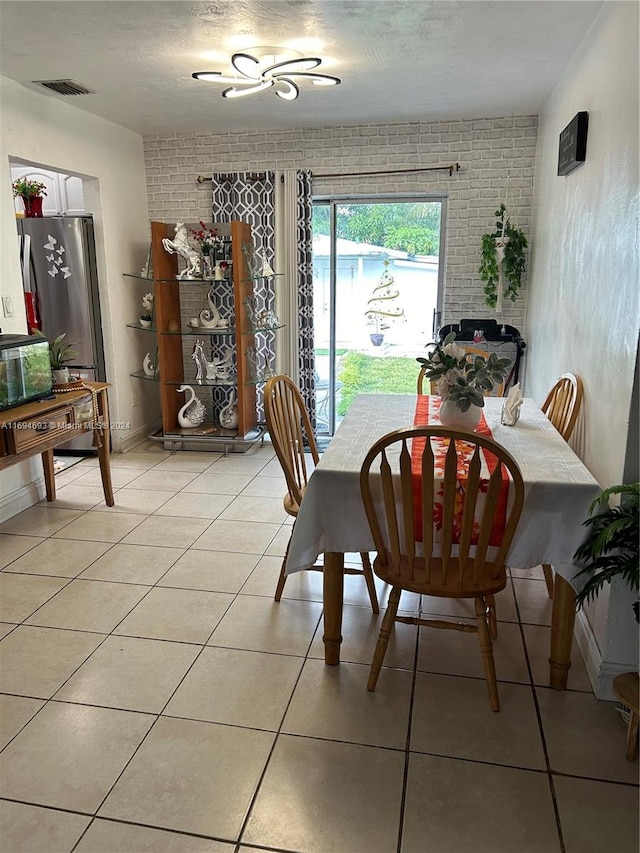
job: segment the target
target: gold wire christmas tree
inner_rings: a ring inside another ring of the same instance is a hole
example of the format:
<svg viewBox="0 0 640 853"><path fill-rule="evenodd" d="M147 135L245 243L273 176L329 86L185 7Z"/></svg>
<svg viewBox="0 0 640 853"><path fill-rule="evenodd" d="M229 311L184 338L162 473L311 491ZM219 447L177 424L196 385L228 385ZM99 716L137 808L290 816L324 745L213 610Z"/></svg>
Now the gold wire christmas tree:
<svg viewBox="0 0 640 853"><path fill-rule="evenodd" d="M397 302L400 294L393 277L388 270L390 262L387 258L383 263L384 268L378 283L373 289L372 296L367 303L368 307L364 314L375 327L376 335L388 328L390 324L384 318L397 319L404 316L404 309Z"/></svg>

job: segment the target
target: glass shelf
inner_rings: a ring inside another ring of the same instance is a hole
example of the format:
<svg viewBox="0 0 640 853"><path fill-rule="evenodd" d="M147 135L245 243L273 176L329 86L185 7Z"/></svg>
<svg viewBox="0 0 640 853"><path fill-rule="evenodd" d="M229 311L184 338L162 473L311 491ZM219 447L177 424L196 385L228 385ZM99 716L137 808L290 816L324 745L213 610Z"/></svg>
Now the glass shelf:
<svg viewBox="0 0 640 853"><path fill-rule="evenodd" d="M137 323L129 323L126 327L131 328L138 330L149 332L156 332L157 330L155 326L148 327L144 327Z"/></svg>
<svg viewBox="0 0 640 853"><path fill-rule="evenodd" d="M231 440L239 438L237 430L228 430L213 422L209 421L205 421L196 427L186 428L181 428L177 426L173 430L163 433L163 439L167 440L182 439L205 438L217 438Z"/></svg>
<svg viewBox="0 0 640 853"><path fill-rule="evenodd" d="M156 278L136 274L124 273L123 276L141 281L156 283L174 283L197 284L232 284L233 280L230 278L221 279L207 278L180 278L176 277L166 278Z"/></svg>
<svg viewBox="0 0 640 853"><path fill-rule="evenodd" d="M273 273L268 275L256 275L249 277L251 278L246 278L241 281L245 282L252 282L257 280L270 279L282 277L286 274L282 273Z"/></svg>
<svg viewBox="0 0 640 853"><path fill-rule="evenodd" d="M244 383L246 385L255 386L263 384L267 382L271 378L277 374L271 374L269 375L265 375L260 377L256 379L252 379L248 380Z"/></svg>
<svg viewBox="0 0 640 853"><path fill-rule="evenodd" d="M238 384L235 379L231 380L208 380L204 379L198 380L194 378L184 377L186 378L178 378L163 380L165 385L190 385L194 387L234 387Z"/></svg>
<svg viewBox="0 0 640 853"><path fill-rule="evenodd" d="M185 336L208 337L218 336L227 337L236 334L236 327L232 326L224 328L218 328L216 327L210 328L202 326L196 327L187 326L175 332L167 331L159 334L174 336L178 335Z"/></svg>
<svg viewBox="0 0 640 853"><path fill-rule="evenodd" d="M129 374L131 377L145 380L153 382L158 382L161 380L155 376L150 376L143 372L145 371L137 371Z"/></svg>
<svg viewBox="0 0 640 853"><path fill-rule="evenodd" d="M242 334L249 334L254 335L260 333L273 332L285 327L284 324L276 324L257 328L251 327Z"/></svg>

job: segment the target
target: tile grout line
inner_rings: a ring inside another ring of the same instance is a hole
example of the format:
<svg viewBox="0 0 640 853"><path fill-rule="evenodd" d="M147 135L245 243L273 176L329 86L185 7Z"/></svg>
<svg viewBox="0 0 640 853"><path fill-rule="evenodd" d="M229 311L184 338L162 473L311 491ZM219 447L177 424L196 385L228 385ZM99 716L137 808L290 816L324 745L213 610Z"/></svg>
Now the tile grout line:
<svg viewBox="0 0 640 853"><path fill-rule="evenodd" d="M211 631L202 647L180 680L163 706L160 712L152 715L155 719L134 751L125 764L115 780L99 804L93 815L92 819L82 835L78 840L72 849L71 853L74 851L84 835L97 817L99 812L137 754L142 747L162 716L163 712L197 661L203 653L205 648L207 648L207 644L215 632L220 623L240 594L239 590L233 597L224 612ZM170 570L175 564L180 557L176 557L176 561L173 562L139 602L132 609L112 630L108 636L119 636L112 634L117 628L138 605L145 599L152 589L156 588L158 583ZM267 549L271 543L277 534L276 533L267 546ZM277 740L277 735L271 748L273 749ZM314 630L310 644L316 631ZM269 762L267 758L265 769ZM183 551L184 555L189 548ZM164 829L159 827L153 827L159 829ZM200 721L205 723L210 721Z"/></svg>
<svg viewBox="0 0 640 853"><path fill-rule="evenodd" d="M252 796L248 805L244 819L241 824L236 845L236 851L247 842L242 841L242 837L246 829L251 816L252 811L258 796L277 744L282 733L282 727L288 711L293 699L294 694L299 683L308 660L308 654L313 643L314 638L324 614L321 612L319 616L314 629L311 633L311 637L299 672L292 689L284 710L270 750Z"/></svg>
<svg viewBox="0 0 640 853"><path fill-rule="evenodd" d="M415 696L417 680L419 651L420 631L421 626L417 624L416 631L412 677L406 740L404 762L398 830L397 853L402 853L402 843L404 832L404 821L406 809L406 803L408 783L409 767L411 755L411 739ZM422 597L421 595L418 604L418 619L421 615L422 603Z"/></svg>
<svg viewBox="0 0 640 853"><path fill-rule="evenodd" d="M525 660L529 676L530 686L533 701L544 755L548 783L551 796L560 848L560 853L566 853L566 849L553 777L551 769L550 759L539 706L535 682L531 666L524 629L520 615L520 608L513 577L510 578L518 619L518 623L525 656Z"/></svg>

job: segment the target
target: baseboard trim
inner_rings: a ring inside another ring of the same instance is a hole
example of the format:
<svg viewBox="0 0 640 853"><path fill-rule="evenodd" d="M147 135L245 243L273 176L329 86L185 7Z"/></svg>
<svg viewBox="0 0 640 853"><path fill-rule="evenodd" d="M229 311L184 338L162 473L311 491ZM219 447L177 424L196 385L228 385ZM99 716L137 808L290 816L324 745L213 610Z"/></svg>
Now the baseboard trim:
<svg viewBox="0 0 640 853"><path fill-rule="evenodd" d="M126 436L121 437L117 442L113 440L113 453L126 453L142 442L146 440L148 436L158 430L161 425L161 420L157 419L148 424L144 425L135 431L127 431Z"/></svg>
<svg viewBox="0 0 640 853"><path fill-rule="evenodd" d="M46 496L46 491L43 476L36 480L22 486L4 497L0 501L0 523L8 520L20 512L33 506Z"/></svg>
<svg viewBox="0 0 640 853"><path fill-rule="evenodd" d="M628 665L603 661L601 652L585 613L581 610L577 613L574 636L583 657L591 684L596 698L605 701L618 701L614 695L612 689L613 680L620 674L629 671Z"/></svg>

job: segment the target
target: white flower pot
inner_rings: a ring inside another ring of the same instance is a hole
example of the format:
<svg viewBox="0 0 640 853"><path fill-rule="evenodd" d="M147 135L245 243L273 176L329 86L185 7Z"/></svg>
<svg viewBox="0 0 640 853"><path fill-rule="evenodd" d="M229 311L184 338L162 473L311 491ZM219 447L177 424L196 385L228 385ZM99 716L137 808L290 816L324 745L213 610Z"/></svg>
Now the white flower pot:
<svg viewBox="0 0 640 853"><path fill-rule="evenodd" d="M60 369L52 369L52 376L53 384L58 385L64 384L68 384L70 380L69 368L62 368Z"/></svg>
<svg viewBox="0 0 640 853"><path fill-rule="evenodd" d="M482 412L482 408L472 404L467 411L462 411L454 402L449 399L444 399L441 404L439 414L441 424L445 426L468 431L473 431L477 426L480 420Z"/></svg>
<svg viewBox="0 0 640 853"><path fill-rule="evenodd" d="M139 322L142 328L150 328L152 324L152 320L141 318L140 317Z"/></svg>

